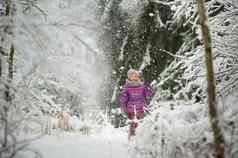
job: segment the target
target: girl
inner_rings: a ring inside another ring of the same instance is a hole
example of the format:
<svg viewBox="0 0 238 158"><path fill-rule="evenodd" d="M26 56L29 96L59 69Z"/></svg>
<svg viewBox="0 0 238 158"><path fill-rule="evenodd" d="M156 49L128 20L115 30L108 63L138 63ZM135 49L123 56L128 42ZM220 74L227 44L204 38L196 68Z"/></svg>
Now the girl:
<svg viewBox="0 0 238 158"><path fill-rule="evenodd" d="M147 87L141 82L139 73L137 70L131 69L130 69L127 74L128 79L126 80L126 84L124 85L121 93L119 97L119 99L120 105L123 111L127 113L128 119L132 120L136 117L138 119L142 119L144 116L144 109L146 105L146 101L148 100L152 93L152 92L151 88ZM129 139L130 137L130 136L135 135L135 130L137 126L137 123L133 122L130 124Z"/></svg>

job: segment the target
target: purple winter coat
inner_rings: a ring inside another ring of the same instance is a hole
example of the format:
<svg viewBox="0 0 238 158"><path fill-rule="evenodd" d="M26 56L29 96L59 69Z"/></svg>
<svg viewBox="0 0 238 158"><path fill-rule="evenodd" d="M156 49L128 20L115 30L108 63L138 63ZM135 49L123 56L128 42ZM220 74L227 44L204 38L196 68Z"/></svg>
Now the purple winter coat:
<svg viewBox="0 0 238 158"><path fill-rule="evenodd" d="M119 100L121 108L126 112L136 112L133 110L140 111L144 111L144 107L146 106L146 101L152 95L152 91L151 88L147 87L141 82L135 82L127 81L125 85L124 85L121 93L119 97Z"/></svg>

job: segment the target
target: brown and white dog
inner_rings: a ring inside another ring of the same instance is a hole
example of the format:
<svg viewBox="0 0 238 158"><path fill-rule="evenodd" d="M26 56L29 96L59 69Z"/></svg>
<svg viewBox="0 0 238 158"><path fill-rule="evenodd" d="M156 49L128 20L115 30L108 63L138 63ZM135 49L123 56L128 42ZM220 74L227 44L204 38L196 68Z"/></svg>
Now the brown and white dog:
<svg viewBox="0 0 238 158"><path fill-rule="evenodd" d="M67 131L71 130L70 123L69 122L70 116L67 112L63 111L60 111L58 115L57 116L57 120L58 120L57 124L57 128L61 129L62 130Z"/></svg>

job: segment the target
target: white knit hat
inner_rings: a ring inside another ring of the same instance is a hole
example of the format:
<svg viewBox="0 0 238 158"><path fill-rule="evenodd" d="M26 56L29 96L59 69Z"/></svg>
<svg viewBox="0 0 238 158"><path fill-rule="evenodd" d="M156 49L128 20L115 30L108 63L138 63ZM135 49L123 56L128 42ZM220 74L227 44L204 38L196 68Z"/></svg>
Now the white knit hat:
<svg viewBox="0 0 238 158"><path fill-rule="evenodd" d="M128 69L127 76L129 79L133 74L137 74L139 77L140 74L138 73L140 72L134 69L130 69L129 71Z"/></svg>

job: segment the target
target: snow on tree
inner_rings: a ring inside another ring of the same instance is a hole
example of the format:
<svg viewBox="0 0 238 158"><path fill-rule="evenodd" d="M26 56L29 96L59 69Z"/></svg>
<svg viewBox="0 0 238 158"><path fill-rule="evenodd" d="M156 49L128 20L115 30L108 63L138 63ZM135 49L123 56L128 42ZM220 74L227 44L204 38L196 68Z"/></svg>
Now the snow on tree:
<svg viewBox="0 0 238 158"><path fill-rule="evenodd" d="M103 54L99 50L96 43L97 35L95 30L98 30L93 7L96 8L96 2L92 1L59 1L12 1L10 9L14 13L10 18L5 16L5 12L9 10L8 5L5 5L5 1L1 1L1 54L0 58L1 86L1 96L0 100L1 104L1 120L0 124L2 137L5 128L8 142L4 141L4 137L0 138L1 141L0 152L5 157L11 157L15 154L23 149L30 150L27 146L29 142L28 132L38 135L45 134L41 130L48 126L50 119L55 119L57 112L64 110L69 112L72 117L78 115L82 118L87 119L91 119L98 123L104 123L104 116L98 113L93 117L86 115L86 111L90 113L94 113L99 110L105 108L103 96L106 92L104 85L108 79L108 67ZM7 85L11 91L12 102L7 112L6 118L4 112L4 106L10 105L3 97ZM12 66L9 69L10 75L15 77L8 84L8 65ZM8 64L8 53L13 51L14 49L14 60L12 55ZM85 9L90 14L85 17ZM12 42L14 48L10 47ZM13 67L12 60L15 63ZM7 124L9 127L4 128Z"/></svg>
<svg viewBox="0 0 238 158"><path fill-rule="evenodd" d="M214 157L213 137L209 123L207 108L204 101L207 99L205 73L205 67L203 63L203 53L201 33L199 30L199 22L194 1L177 1L166 4L172 5L175 12L172 23L174 28L178 25L189 25L192 27L190 36L186 33L187 38L175 55L170 54L174 59L168 67L160 74L159 81L157 85L158 90L151 104L153 110L161 107L153 112L152 117L148 116L139 131L138 137L135 141L133 153L140 157L175 157L179 158L190 157L199 157L199 155L206 157ZM233 158L237 156L237 143L230 139L235 137L238 125L233 123L237 110L234 106L237 99L237 75L236 71L237 65L237 27L237 3L232 1L220 1L212 0L205 3L209 17L209 25L211 29L211 37L213 42L212 47L214 51L213 57L218 95L218 111L220 122L225 139L225 157ZM172 99L171 104L167 104L163 105L163 99ZM144 129L154 129L150 132L145 132ZM159 99L159 104L155 101ZM233 109L232 113L229 109ZM158 0L156 3L160 3ZM188 118L183 117L188 116Z"/></svg>

